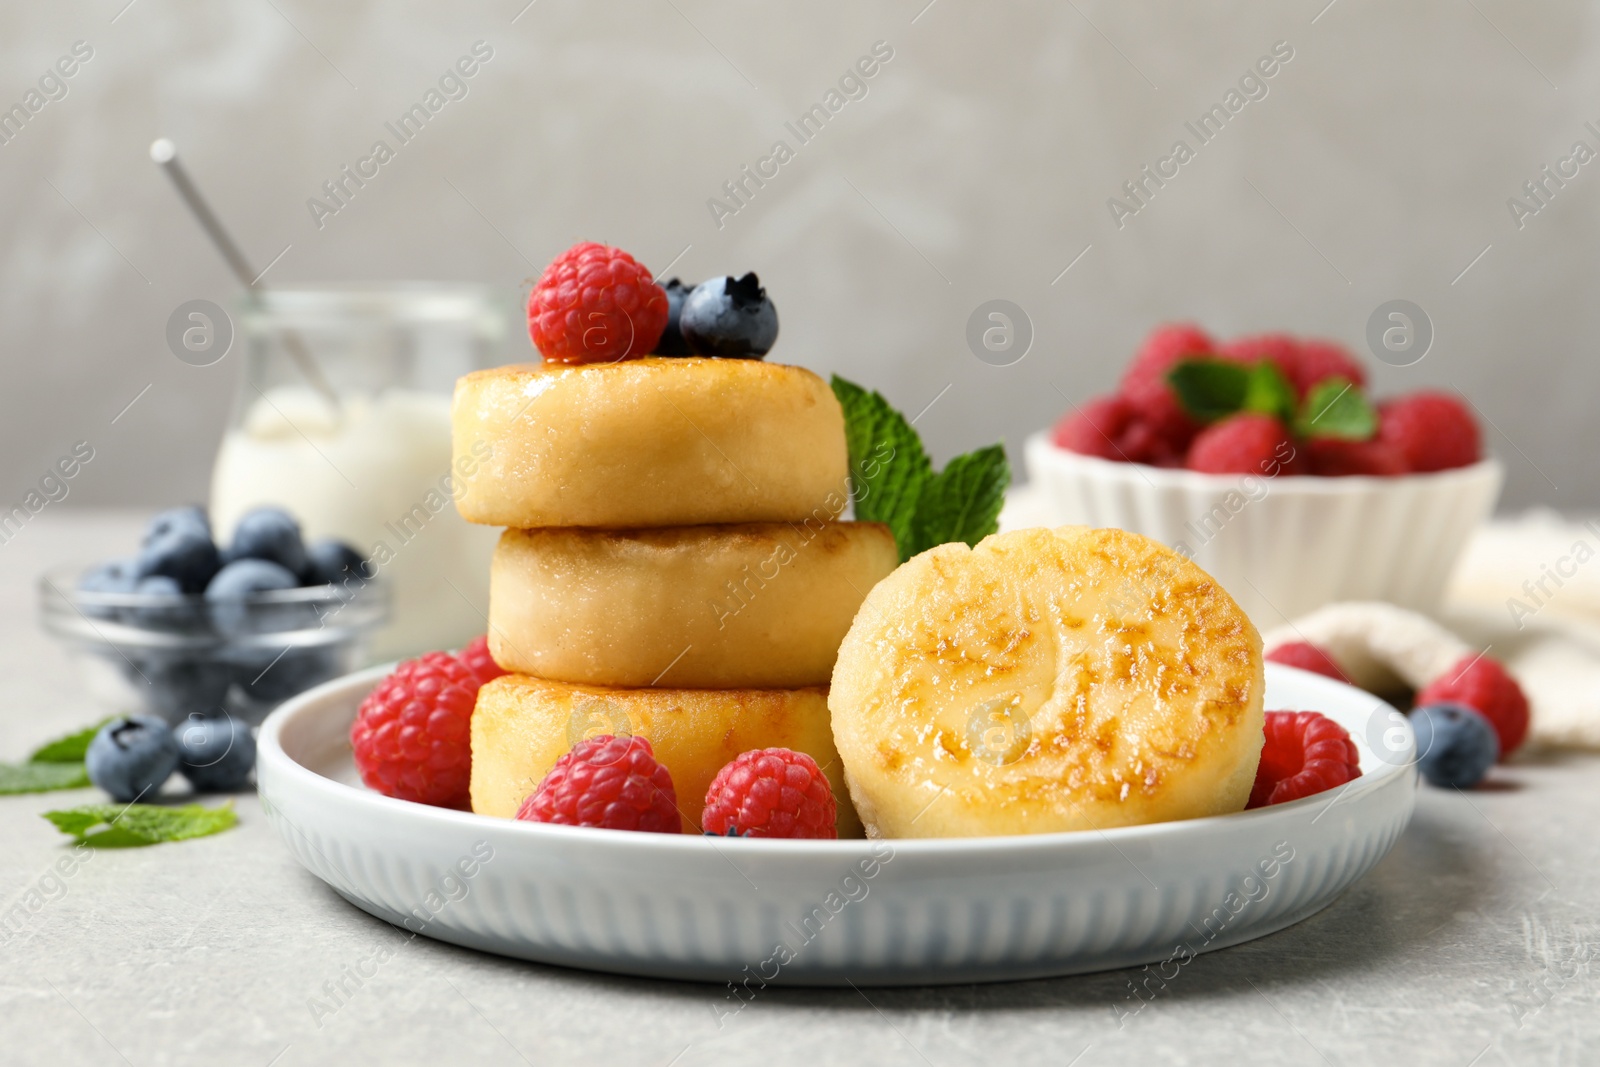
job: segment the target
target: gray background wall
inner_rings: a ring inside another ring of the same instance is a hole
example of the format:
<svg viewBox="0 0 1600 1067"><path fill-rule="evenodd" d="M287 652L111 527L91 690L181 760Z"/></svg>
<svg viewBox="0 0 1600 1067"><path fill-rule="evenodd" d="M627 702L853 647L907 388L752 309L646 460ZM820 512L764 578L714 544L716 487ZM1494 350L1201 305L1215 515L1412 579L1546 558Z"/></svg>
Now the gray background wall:
<svg viewBox="0 0 1600 1067"><path fill-rule="evenodd" d="M99 454L72 486L71 504L155 504L203 497L239 360L194 369L167 352L162 331L172 308L193 297L229 302L237 291L146 154L152 138L168 134L249 253L262 264L288 246L267 282L419 278L486 281L511 295L556 252L585 237L621 244L658 269L689 245L673 272L696 278L755 267L777 300L784 328L775 357L862 380L913 412L953 385L919 423L937 458L1002 437L1020 462L1020 440L1074 400L1107 388L1140 336L1157 320L1189 316L1222 333L1285 327L1361 344L1369 313L1396 296L1420 303L1437 330L1429 356L1410 368L1375 367L1380 392L1443 384L1464 390L1492 422L1491 443L1509 462L1508 505L1600 506L1600 471L1594 463L1596 209L1600 161L1588 165L1519 231L1505 201L1580 138L1600 148L1600 45L1595 4L1448 2L977 3L973 0L751 4L686 0L414 3L98 0L0 9L0 104L10 106L80 38L95 55L0 154L0 500L15 501L76 439L91 439ZM481 38L495 58L352 203L318 230L304 203ZM717 228L705 204L880 39L895 58L746 208ZM1294 60L1135 217L1117 229L1105 201L1159 156L1277 40L1291 43ZM971 310L997 296L1022 305L1036 329L1028 358L1003 369L976 360L963 339Z"/></svg>

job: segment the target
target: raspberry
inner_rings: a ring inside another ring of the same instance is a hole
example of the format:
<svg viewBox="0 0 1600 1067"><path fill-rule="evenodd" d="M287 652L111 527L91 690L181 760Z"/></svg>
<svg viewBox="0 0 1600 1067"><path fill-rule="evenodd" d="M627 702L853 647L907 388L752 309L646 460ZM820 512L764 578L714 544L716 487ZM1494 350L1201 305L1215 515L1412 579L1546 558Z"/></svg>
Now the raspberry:
<svg viewBox="0 0 1600 1067"><path fill-rule="evenodd" d="M1158 326L1146 339L1126 369L1121 380L1121 392L1139 419L1154 429L1174 454L1183 452L1199 427L1182 407L1166 376L1176 363L1187 358L1215 357L1215 346L1210 336L1195 326L1187 324Z"/></svg>
<svg viewBox="0 0 1600 1067"><path fill-rule="evenodd" d="M1322 476L1398 476L1409 472L1404 457L1394 446L1381 440L1357 441L1333 438L1313 438L1306 443L1311 473Z"/></svg>
<svg viewBox="0 0 1600 1067"><path fill-rule="evenodd" d="M387 796L438 806L468 809L471 760L469 727L479 685L478 675L452 655L433 651L415 660L403 662L362 701L350 735L356 764L365 785Z"/></svg>
<svg viewBox="0 0 1600 1067"><path fill-rule="evenodd" d="M1505 759L1524 741L1529 723L1529 703L1521 688L1498 661L1481 656L1460 660L1442 677L1433 681L1416 694L1415 706L1451 703L1466 705L1482 714L1494 728L1499 740L1500 758Z"/></svg>
<svg viewBox="0 0 1600 1067"><path fill-rule="evenodd" d="M1129 402L1122 396L1108 396L1089 401L1063 418L1053 430L1053 440L1060 447L1078 453L1115 461L1136 462L1162 466L1175 465L1177 458L1161 435L1137 416Z"/></svg>
<svg viewBox="0 0 1600 1067"><path fill-rule="evenodd" d="M525 799L515 816L520 820L567 825L662 833L680 833L682 828L672 779L667 769L656 761L649 740L639 736L600 735L580 742L558 759L535 792Z"/></svg>
<svg viewBox="0 0 1600 1067"><path fill-rule="evenodd" d="M487 635L477 638L456 654L456 658L465 665L478 677L480 685L484 684L510 672L500 667L489 652Z"/></svg>
<svg viewBox="0 0 1600 1067"><path fill-rule="evenodd" d="M1344 784L1360 776L1358 751L1346 731L1334 721L1316 712L1271 711L1266 713L1265 741L1252 790L1246 808L1253 809L1303 798Z"/></svg>
<svg viewBox="0 0 1600 1067"><path fill-rule="evenodd" d="M836 839L836 802L827 779L810 755L783 748L770 748L742 753L718 772L708 790L701 826L707 834L776 838Z"/></svg>
<svg viewBox="0 0 1600 1067"><path fill-rule="evenodd" d="M1266 361L1273 362L1291 384L1296 383L1299 372L1301 346L1298 340L1288 334L1262 334L1232 339L1218 347L1218 356L1233 362L1251 364Z"/></svg>
<svg viewBox="0 0 1600 1067"><path fill-rule="evenodd" d="M1302 398L1315 386L1328 378L1341 377L1351 382L1359 389L1365 389L1367 382L1365 371L1347 349L1333 341L1309 339L1300 342L1294 373L1290 379Z"/></svg>
<svg viewBox="0 0 1600 1067"><path fill-rule="evenodd" d="M1459 399L1449 393L1422 391L1380 404L1378 439L1394 447L1404 458L1408 469L1419 472L1430 472L1468 466L1478 461L1481 453L1480 431L1474 416Z"/></svg>
<svg viewBox="0 0 1600 1067"><path fill-rule="evenodd" d="M1281 469L1297 457L1286 427L1277 419L1264 414L1246 412L1230 416L1200 432L1188 450L1186 464L1189 469L1208 473L1268 475L1291 472Z"/></svg>
<svg viewBox="0 0 1600 1067"><path fill-rule="evenodd" d="M665 291L653 279L649 271L627 253L592 241L576 244L551 262L528 298L529 333L534 345L548 361L575 364L609 362L641 357L653 351L666 326L669 306Z"/></svg>
<svg viewBox="0 0 1600 1067"><path fill-rule="evenodd" d="M1287 642L1266 655L1266 660L1320 674L1348 684L1350 680L1326 651L1308 642Z"/></svg>

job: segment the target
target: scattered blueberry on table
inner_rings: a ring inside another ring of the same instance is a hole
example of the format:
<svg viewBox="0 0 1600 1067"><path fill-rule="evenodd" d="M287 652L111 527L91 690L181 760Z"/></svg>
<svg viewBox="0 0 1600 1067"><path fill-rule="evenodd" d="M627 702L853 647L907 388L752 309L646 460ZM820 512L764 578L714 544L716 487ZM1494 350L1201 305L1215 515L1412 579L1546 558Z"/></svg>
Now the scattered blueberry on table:
<svg viewBox="0 0 1600 1067"><path fill-rule="evenodd" d="M1419 771L1434 786L1465 789L1477 785L1499 758L1500 750L1497 734L1487 718L1473 708L1458 703L1435 703L1422 706L1413 711L1410 718L1416 738Z"/></svg>
<svg viewBox="0 0 1600 1067"><path fill-rule="evenodd" d="M195 713L176 733L179 771L198 792L234 792L246 787L256 759L256 745L249 726L225 713L206 715Z"/></svg>
<svg viewBox="0 0 1600 1067"><path fill-rule="evenodd" d="M85 766L91 781L118 802L131 803L140 797L157 792L178 765L179 748L171 730L163 720L150 716L138 715L113 720L102 727L90 743L85 754Z"/></svg>

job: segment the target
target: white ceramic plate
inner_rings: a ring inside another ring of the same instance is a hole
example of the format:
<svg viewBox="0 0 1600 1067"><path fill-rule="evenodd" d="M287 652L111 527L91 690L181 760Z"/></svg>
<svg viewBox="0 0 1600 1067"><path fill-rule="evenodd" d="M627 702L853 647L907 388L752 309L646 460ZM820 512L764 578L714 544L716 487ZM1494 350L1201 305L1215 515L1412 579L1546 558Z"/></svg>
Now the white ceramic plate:
<svg viewBox="0 0 1600 1067"><path fill-rule="evenodd" d="M1262 810L1196 820L1094 832L975 839L809 842L636 834L495 819L388 799L359 785L346 738L359 702L388 668L371 669L316 688L280 707L261 728L257 774L263 806L298 860L355 905L380 918L454 944L537 961L619 973L721 982L886 985L1023 979L1172 961L1270 934L1316 913L1382 859L1411 818L1416 785L1411 733L1402 716L1369 694L1312 674L1267 664L1267 707L1320 710L1347 727L1361 752L1363 776L1343 789Z"/></svg>

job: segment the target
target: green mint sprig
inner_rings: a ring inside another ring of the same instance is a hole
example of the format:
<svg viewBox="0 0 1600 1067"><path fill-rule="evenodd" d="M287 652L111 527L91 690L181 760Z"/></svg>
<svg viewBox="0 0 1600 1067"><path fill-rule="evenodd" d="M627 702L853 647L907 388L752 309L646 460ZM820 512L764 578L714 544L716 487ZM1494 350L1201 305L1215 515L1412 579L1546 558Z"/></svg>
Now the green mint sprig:
<svg viewBox="0 0 1600 1067"><path fill-rule="evenodd" d="M0 763L0 795L16 795L87 787L91 784L83 764L88 745L105 721L99 723L46 743L31 754L26 762L18 764Z"/></svg>
<svg viewBox="0 0 1600 1067"><path fill-rule="evenodd" d="M935 473L917 432L885 398L835 375L830 383L845 415L851 494L858 520L885 523L893 533L901 561L937 545L958 541L972 545L995 531L1004 493L1012 475L1002 446L997 444L955 457L942 471Z"/></svg>
<svg viewBox="0 0 1600 1067"><path fill-rule="evenodd" d="M31 762L19 764L0 763L0 795L17 795L87 787L91 784L86 771L82 763Z"/></svg>
<svg viewBox="0 0 1600 1067"><path fill-rule="evenodd" d="M1344 377L1335 376L1318 383L1303 400L1297 400L1295 390L1276 365L1266 359L1252 365L1205 358L1180 360L1166 375L1185 411L1202 423L1214 422L1240 412L1255 412L1278 418L1300 437L1329 437L1360 441L1369 439L1377 432L1377 414L1359 387Z"/></svg>
<svg viewBox="0 0 1600 1067"><path fill-rule="evenodd" d="M101 728L113 719L107 718L94 724L46 743L33 752L28 759L32 763L81 763L85 758L88 746Z"/></svg>
<svg viewBox="0 0 1600 1067"><path fill-rule="evenodd" d="M1375 410L1359 388L1343 377L1333 377L1320 382L1310 390L1293 425L1296 433L1303 437L1336 437L1358 441L1371 439L1378 431L1378 418Z"/></svg>
<svg viewBox="0 0 1600 1067"><path fill-rule="evenodd" d="M237 825L237 816L229 802L217 808L209 808L196 804L173 807L140 804L122 805L86 805L71 809L46 812L42 816L63 832L74 837L78 843L107 848L136 847L212 835Z"/></svg>

